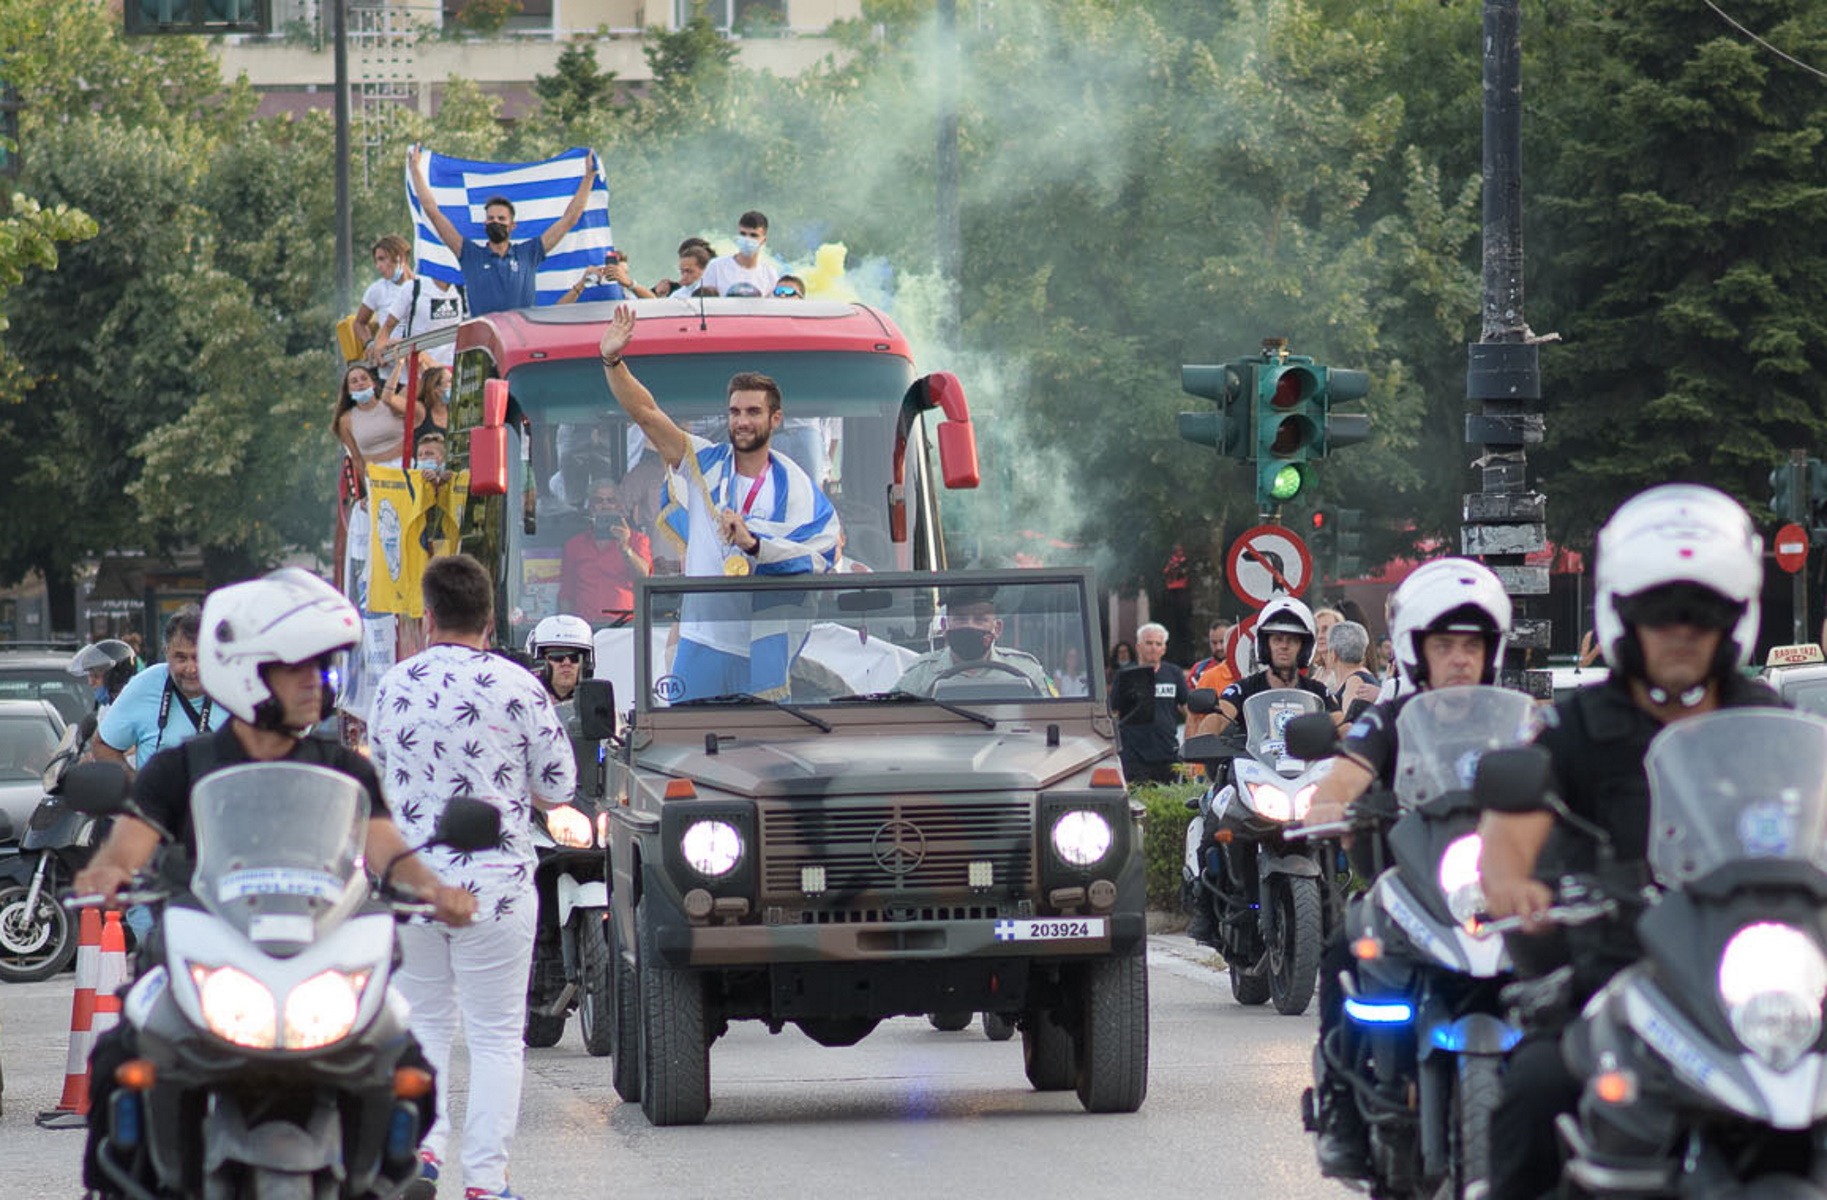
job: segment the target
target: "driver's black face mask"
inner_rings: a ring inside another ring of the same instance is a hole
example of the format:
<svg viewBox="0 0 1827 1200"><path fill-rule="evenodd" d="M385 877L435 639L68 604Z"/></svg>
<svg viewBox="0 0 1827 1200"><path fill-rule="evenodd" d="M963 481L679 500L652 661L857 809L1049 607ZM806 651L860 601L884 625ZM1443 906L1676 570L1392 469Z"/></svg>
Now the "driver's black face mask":
<svg viewBox="0 0 1827 1200"><path fill-rule="evenodd" d="M485 231L489 241L497 244L507 242L509 237L509 231L506 223L497 221L490 221L485 223Z"/></svg>
<svg viewBox="0 0 1827 1200"><path fill-rule="evenodd" d="M958 659L974 661L987 658L994 640L994 634L988 630L954 625L946 631L945 638L952 655Z"/></svg>

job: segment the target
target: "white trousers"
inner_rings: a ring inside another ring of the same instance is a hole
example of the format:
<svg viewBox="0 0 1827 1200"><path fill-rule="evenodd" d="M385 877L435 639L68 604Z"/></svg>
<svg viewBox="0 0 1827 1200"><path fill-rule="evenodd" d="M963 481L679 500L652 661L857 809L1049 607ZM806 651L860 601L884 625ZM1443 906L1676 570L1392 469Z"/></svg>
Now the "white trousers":
<svg viewBox="0 0 1827 1200"><path fill-rule="evenodd" d="M394 981L411 1006L410 1027L436 1071L438 1115L421 1145L442 1159L451 1126L448 1079L450 1052L460 1017L469 1053L469 1084L462 1147L463 1185L500 1192L506 1189L509 1145L517 1125L522 1089L526 997L535 933L535 906L530 897L507 915L458 929L441 924L406 924L398 929L405 960Z"/></svg>

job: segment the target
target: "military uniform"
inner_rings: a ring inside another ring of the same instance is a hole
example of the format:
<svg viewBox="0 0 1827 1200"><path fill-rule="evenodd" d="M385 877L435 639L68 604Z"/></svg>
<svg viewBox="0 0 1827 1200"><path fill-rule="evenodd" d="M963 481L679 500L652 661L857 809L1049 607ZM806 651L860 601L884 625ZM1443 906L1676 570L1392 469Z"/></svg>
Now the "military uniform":
<svg viewBox="0 0 1827 1200"><path fill-rule="evenodd" d="M905 671L898 683L898 689L926 696L932 695L937 677L951 668L982 661L956 658L950 648L925 653ZM990 648L989 659L1016 669L1034 686L1036 696L1055 697L1057 693L1048 674L1038 659L1024 652L994 645ZM1015 679L1005 671L990 667L964 671L949 678L981 682L1002 678L1011 684L1011 698L1015 698Z"/></svg>

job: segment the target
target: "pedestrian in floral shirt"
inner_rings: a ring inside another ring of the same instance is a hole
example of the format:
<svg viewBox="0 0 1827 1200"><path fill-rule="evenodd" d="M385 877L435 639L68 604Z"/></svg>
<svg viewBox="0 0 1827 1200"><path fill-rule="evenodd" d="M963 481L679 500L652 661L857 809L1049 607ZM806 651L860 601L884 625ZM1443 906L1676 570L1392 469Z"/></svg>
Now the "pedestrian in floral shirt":
<svg viewBox="0 0 1827 1200"><path fill-rule="evenodd" d="M435 558L426 567L422 581L427 648L389 670L378 687L369 719L370 753L397 823L411 846L427 840L449 798L469 795L501 809L501 848L470 854L434 848L423 855L446 884L464 887L477 897L477 922L461 929L418 923L400 929L405 964L395 980L411 1007L410 1025L438 1073L438 1119L421 1144L421 1177L407 1195L433 1196L449 1127L446 1078L451 1046L460 1015L472 1064L462 1151L466 1200L507 1196L507 1149L517 1123L521 1091L526 994L535 934L534 852L529 823L532 807L552 808L568 800L576 784L571 745L544 689L532 674L486 650L493 625L492 585L480 563L466 555Z"/></svg>

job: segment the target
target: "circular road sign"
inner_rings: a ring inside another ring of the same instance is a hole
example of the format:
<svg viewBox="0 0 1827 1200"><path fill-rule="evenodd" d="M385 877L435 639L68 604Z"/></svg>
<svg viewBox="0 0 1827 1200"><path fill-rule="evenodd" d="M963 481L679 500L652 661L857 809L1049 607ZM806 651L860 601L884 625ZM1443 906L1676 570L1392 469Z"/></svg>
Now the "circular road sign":
<svg viewBox="0 0 1827 1200"><path fill-rule="evenodd" d="M1246 665L1254 667L1253 655L1249 651L1255 625L1259 618L1259 613L1251 613L1235 625L1227 635L1225 650L1225 658L1234 680L1242 681L1249 672L1245 669Z"/></svg>
<svg viewBox="0 0 1827 1200"><path fill-rule="evenodd" d="M1780 569L1792 574L1799 572L1805 564L1809 540L1807 531L1800 524L1788 523L1778 530L1774 540L1775 559Z"/></svg>
<svg viewBox="0 0 1827 1200"><path fill-rule="evenodd" d="M1248 530L1234 542L1226 558L1226 572L1230 585L1239 598L1253 607L1260 608L1276 595L1301 596L1306 589L1312 577L1312 558L1303 541L1291 531L1281 526L1265 525Z"/></svg>

